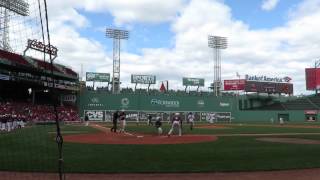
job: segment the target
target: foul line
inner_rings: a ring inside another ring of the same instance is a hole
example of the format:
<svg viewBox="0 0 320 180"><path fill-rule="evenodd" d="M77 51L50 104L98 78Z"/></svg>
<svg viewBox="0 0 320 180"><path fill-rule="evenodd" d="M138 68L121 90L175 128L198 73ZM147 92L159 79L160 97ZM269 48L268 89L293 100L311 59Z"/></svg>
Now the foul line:
<svg viewBox="0 0 320 180"><path fill-rule="evenodd" d="M107 129L105 130L110 131L110 128L105 127L97 124L94 124L90 125L90 126L99 130L103 129ZM139 137L133 134L128 132L124 132L125 135L134 136Z"/></svg>

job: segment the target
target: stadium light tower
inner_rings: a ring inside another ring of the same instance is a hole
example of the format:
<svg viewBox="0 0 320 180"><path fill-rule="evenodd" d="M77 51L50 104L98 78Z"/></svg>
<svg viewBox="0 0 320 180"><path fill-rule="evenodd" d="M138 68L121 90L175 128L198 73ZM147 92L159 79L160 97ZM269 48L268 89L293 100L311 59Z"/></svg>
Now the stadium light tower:
<svg viewBox="0 0 320 180"><path fill-rule="evenodd" d="M209 35L208 38L208 46L211 48L213 48L214 54L214 74L213 89L216 96L219 96L222 82L221 84L221 49L226 49L227 47L227 39L226 37L214 36Z"/></svg>
<svg viewBox="0 0 320 180"><path fill-rule="evenodd" d="M129 32L124 30L115 29L111 29L107 28L106 31L106 36L113 39L113 68L112 87L112 92L115 93L119 93L120 91L120 43L122 39L128 39L129 37Z"/></svg>
<svg viewBox="0 0 320 180"><path fill-rule="evenodd" d="M317 79L318 79L317 75L316 71L317 73L316 69L320 67L320 59L316 60L315 61L315 67L314 65L315 71L315 75L314 76L316 85L315 90L315 94L317 95L318 94Z"/></svg>
<svg viewBox="0 0 320 180"><path fill-rule="evenodd" d="M29 4L23 0L0 0L0 48L6 51L12 51L12 49L9 42L10 41L9 36L9 13L12 12L22 16L28 16L29 14Z"/></svg>

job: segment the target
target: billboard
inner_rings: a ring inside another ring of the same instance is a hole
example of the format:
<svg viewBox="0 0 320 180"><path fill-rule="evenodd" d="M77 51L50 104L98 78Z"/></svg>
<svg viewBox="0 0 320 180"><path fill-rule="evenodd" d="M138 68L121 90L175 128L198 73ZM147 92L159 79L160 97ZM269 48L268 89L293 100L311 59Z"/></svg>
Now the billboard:
<svg viewBox="0 0 320 180"><path fill-rule="evenodd" d="M103 121L104 119L104 111L98 110L89 110L85 111L85 114L87 114L89 119L89 121Z"/></svg>
<svg viewBox="0 0 320 180"><path fill-rule="evenodd" d="M204 86L204 81L206 80L199 78L190 78L184 77L183 80L183 85L186 86Z"/></svg>
<svg viewBox="0 0 320 180"><path fill-rule="evenodd" d="M231 122L231 112L202 112L201 111L200 116L201 121L206 121L212 123L224 121L225 122Z"/></svg>
<svg viewBox="0 0 320 180"><path fill-rule="evenodd" d="M86 81L102 82L110 82L110 74L108 73L100 73L90 72L86 72Z"/></svg>
<svg viewBox="0 0 320 180"><path fill-rule="evenodd" d="M152 75L131 75L131 83L140 84L155 84L156 82L156 76Z"/></svg>
<svg viewBox="0 0 320 180"><path fill-rule="evenodd" d="M280 93L289 94L293 94L293 84L289 83L282 83L270 82L252 81L246 81L245 87L245 91L248 92L267 93L271 94Z"/></svg>
<svg viewBox="0 0 320 180"><path fill-rule="evenodd" d="M283 83L290 83L291 79L292 81L291 77L287 76L283 77L271 77L263 75L245 75L245 79L248 81L253 81L266 82Z"/></svg>
<svg viewBox="0 0 320 180"><path fill-rule="evenodd" d="M224 90L226 91L239 90L243 90L245 89L245 85L246 81L245 79L239 79L235 80L224 80Z"/></svg>
<svg viewBox="0 0 320 180"><path fill-rule="evenodd" d="M320 68L307 68L305 69L306 77L306 89L309 90L313 90L320 89Z"/></svg>

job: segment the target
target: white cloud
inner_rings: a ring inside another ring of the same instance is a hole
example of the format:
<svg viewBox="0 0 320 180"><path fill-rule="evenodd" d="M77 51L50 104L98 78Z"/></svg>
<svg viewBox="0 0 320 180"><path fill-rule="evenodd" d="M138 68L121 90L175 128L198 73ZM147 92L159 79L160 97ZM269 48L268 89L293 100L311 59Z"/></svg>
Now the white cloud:
<svg viewBox="0 0 320 180"><path fill-rule="evenodd" d="M173 20L177 16L177 12L183 5L185 0L172 0L168 1L158 0L125 0L98 0L94 1L90 0L86 0L84 8L89 11L98 12L109 12L114 16L116 24L135 23L160 23Z"/></svg>
<svg viewBox="0 0 320 180"><path fill-rule="evenodd" d="M264 0L261 6L262 10L269 11L273 10L275 7L276 9L276 7L279 2L279 0Z"/></svg>
<svg viewBox="0 0 320 180"><path fill-rule="evenodd" d="M296 93L305 92L304 79L304 68L311 66L314 60L318 57L320 37L314 35L320 33L320 24L314 20L320 18L320 12L308 10L308 15L292 17L285 25L270 29L258 30L253 30L246 24L233 18L229 7L219 1L201 0L203 1L193 0L181 11L181 15L172 23L172 30L175 34L175 47L172 49L145 49L140 57L138 57L139 61L133 64L128 64L124 63L122 67L125 66L124 73L129 75L133 71L138 72L143 70L144 73L155 74L159 80L170 79L170 84L172 88L183 88L181 82L182 77L187 76L201 77L206 79L207 86L213 79L213 53L207 46L207 37L209 34L214 35L219 35L228 37L229 43L228 49L224 50L222 54L222 78L227 79L234 78L237 71L243 76L246 74L252 74L274 76L292 76L295 90ZM297 7L297 11L310 2L306 1ZM125 81L129 87L129 81L125 79L121 79ZM311 6L310 9L317 9Z"/></svg>
<svg viewBox="0 0 320 180"><path fill-rule="evenodd" d="M58 61L72 67L79 72L82 63L85 71L112 72L112 52L107 52L101 43L86 37L82 37L78 31L90 25L90 21L85 16L81 15L77 9L85 9L94 12L110 11L116 22L128 24L141 22L146 23L153 23L171 21L171 29L175 34L173 48L143 49L141 55L122 52L121 69L121 79L123 87L129 86L134 87L130 82L130 74L153 74L157 76L157 81L170 80L170 89L182 88L182 77L196 77L205 78L207 87L213 79L213 52L207 46L207 38L209 34L228 37L229 47L222 52L222 79L236 78L236 72L240 73L242 77L246 74L251 74L275 76L292 76L296 93L305 92L304 68L312 65L314 60L319 58L320 43L320 24L315 20L320 19L320 0L305 0L292 10L288 22L281 26L270 29L252 30L250 26L234 18L231 9L220 0L191 0L183 7L183 0L172 1L173 5L156 0L152 1L142 0L134 4L133 1L89 0L82 4L74 0L67 1L59 0L50 2L50 25L52 29L52 42L60 48ZM151 7L146 11L144 7ZM117 14L118 11L127 12ZM169 6L168 11L165 6Z"/></svg>

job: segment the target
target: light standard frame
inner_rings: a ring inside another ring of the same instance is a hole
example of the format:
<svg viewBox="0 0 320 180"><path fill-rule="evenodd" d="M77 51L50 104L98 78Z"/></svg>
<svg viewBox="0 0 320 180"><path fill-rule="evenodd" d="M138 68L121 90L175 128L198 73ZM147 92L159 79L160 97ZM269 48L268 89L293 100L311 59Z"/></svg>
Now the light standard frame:
<svg viewBox="0 0 320 180"><path fill-rule="evenodd" d="M315 94L317 95L318 94L317 79L318 79L317 74L317 68L320 67L320 59L316 60L315 61L315 67L314 65L315 71L315 76L314 74L315 80Z"/></svg>
<svg viewBox="0 0 320 180"><path fill-rule="evenodd" d="M218 96L220 95L220 91L222 83L221 82L221 49L227 49L228 44L227 39L226 37L217 36L213 36L209 35L208 38L208 47L213 49L214 55L214 73L213 90L215 95Z"/></svg>
<svg viewBox="0 0 320 180"><path fill-rule="evenodd" d="M0 48L6 51L12 51L12 49L10 45L9 30L9 20L10 22L9 15L10 17L9 12L12 12L17 14L21 16L28 16L29 14L29 4L23 0L0 0L0 37Z"/></svg>
<svg viewBox="0 0 320 180"><path fill-rule="evenodd" d="M112 87L112 93L119 93L120 91L120 47L121 49L120 43L122 39L126 40L129 39L129 31L123 30L106 28L106 36L109 38L113 39L113 68Z"/></svg>
<svg viewBox="0 0 320 180"><path fill-rule="evenodd" d="M0 7L3 7L8 10L18 14L22 16L28 16L29 14L29 4L23 0L0 0Z"/></svg>

